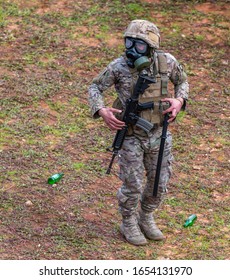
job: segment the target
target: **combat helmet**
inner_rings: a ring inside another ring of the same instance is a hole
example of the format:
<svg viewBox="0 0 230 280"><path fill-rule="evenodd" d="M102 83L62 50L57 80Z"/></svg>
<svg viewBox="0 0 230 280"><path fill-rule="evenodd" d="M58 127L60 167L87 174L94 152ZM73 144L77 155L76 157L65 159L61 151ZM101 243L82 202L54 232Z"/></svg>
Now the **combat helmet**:
<svg viewBox="0 0 230 280"><path fill-rule="evenodd" d="M142 40L149 44L149 46L155 49L158 49L160 44L160 35L159 30L156 25L146 20L133 20L129 25L126 30L124 34L124 37L128 37L137 38Z"/></svg>

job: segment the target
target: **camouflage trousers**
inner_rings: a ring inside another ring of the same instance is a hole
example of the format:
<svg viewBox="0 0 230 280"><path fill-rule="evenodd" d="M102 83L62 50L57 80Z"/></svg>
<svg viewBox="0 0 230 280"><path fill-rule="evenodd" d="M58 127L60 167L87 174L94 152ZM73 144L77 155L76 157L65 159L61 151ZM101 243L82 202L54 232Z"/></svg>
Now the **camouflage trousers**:
<svg viewBox="0 0 230 280"><path fill-rule="evenodd" d="M146 211L151 212L158 208L164 197L167 191L167 185L172 172L171 164L173 159L171 152L172 142L172 135L168 130L165 145L162 163L158 189L158 193L157 197L153 197L153 192L159 148L161 139L162 130L161 126L155 130L144 136L138 135L127 136L119 153L119 160L120 172L119 176L123 183L120 189L118 190L117 195L120 213L124 216L129 216L135 213L139 205L139 201L140 201L142 209Z"/></svg>

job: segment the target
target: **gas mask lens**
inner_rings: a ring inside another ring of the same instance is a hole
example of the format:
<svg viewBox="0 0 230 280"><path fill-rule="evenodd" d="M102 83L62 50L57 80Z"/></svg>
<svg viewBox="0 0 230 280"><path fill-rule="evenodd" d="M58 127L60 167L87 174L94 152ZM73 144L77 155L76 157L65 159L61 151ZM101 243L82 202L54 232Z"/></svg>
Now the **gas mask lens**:
<svg viewBox="0 0 230 280"><path fill-rule="evenodd" d="M140 54L144 54L146 53L148 48L148 44L143 41L138 39L135 39L127 37L125 39L125 45L126 49L130 49L134 47L137 53L138 52Z"/></svg>

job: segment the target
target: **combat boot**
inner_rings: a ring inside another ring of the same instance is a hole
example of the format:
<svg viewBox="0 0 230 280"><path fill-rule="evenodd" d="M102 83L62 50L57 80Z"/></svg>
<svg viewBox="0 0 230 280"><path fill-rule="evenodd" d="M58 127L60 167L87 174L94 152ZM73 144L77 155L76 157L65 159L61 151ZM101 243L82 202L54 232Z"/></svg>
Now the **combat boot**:
<svg viewBox="0 0 230 280"><path fill-rule="evenodd" d="M164 240L165 238L163 234L157 226L154 220L152 212L147 212L142 210L140 211L139 220L139 225L141 229L144 233L148 239L157 241Z"/></svg>
<svg viewBox="0 0 230 280"><path fill-rule="evenodd" d="M120 227L120 231L121 233L125 238L128 242L134 245L140 246L141 245L145 245L148 243L145 237L141 231L137 221L136 216L132 215L132 216L123 217L123 219L122 223Z"/></svg>

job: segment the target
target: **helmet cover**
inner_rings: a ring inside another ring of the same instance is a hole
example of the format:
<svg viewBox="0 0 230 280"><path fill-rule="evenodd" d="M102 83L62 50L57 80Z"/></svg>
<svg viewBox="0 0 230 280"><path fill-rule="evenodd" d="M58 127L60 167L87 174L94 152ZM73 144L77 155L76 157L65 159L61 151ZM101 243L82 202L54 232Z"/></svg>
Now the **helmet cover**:
<svg viewBox="0 0 230 280"><path fill-rule="evenodd" d="M124 34L124 37L128 37L137 38L142 40L149 44L149 46L155 49L158 49L160 44L160 35L159 30L156 25L146 20L133 20L129 25L126 30Z"/></svg>

